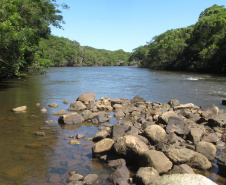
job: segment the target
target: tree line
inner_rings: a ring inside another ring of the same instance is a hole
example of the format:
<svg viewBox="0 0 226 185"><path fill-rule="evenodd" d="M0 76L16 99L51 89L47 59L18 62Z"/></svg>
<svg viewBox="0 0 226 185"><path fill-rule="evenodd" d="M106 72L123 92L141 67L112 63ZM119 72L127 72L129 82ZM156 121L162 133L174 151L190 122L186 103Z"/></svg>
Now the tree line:
<svg viewBox="0 0 226 185"><path fill-rule="evenodd" d="M55 0L1 0L0 3L0 80L6 78L26 76L27 74L34 73L42 73L46 67L53 66L68 66L115 65L127 65L130 53L121 50L113 51L101 50L86 46L82 46L77 42L65 38L53 36L51 34L50 25L61 28L63 23L64 23L60 8L68 8L68 6L64 4L57 4Z"/></svg>
<svg viewBox="0 0 226 185"><path fill-rule="evenodd" d="M173 70L192 71L214 73L221 73L225 74L226 70L226 10L224 6L214 5L204 10L200 15L196 24L183 28L169 30L155 37L145 45L135 48L132 53L126 52L122 50L110 51L102 49L97 49L87 46L82 46L76 41L72 41L66 38L51 35L50 25L61 28L62 23L64 23L60 8L68 8L66 4L57 5L55 0L0 0L0 80L6 78L10 78L14 76L25 76L31 73L42 73L47 68L51 66L107 66L130 65L138 65L141 67L147 67L152 69Z"/></svg>
<svg viewBox="0 0 226 185"><path fill-rule="evenodd" d="M224 6L213 5L213 6L206 9L201 13L198 20L196 24L183 28L169 30L159 35L154 37L150 42L143 46L134 49L132 54L129 60L131 62L137 62L142 67L147 67L153 69L167 70L171 70L192 71L198 72L217 73L226 74L226 10Z"/></svg>

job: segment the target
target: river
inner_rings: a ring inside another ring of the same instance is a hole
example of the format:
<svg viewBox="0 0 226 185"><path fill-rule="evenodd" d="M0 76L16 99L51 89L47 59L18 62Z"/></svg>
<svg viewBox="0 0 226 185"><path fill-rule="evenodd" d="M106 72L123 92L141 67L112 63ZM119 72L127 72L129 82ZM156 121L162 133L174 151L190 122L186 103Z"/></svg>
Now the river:
<svg viewBox="0 0 226 185"><path fill-rule="evenodd" d="M90 173L97 173L99 176L99 184L110 184L107 179L110 171L104 163L92 158L92 149L93 143L84 139L81 140L81 145L69 145L69 136L74 136L79 133L86 135L86 138L92 137L98 132L98 128L90 124L67 127L62 127L56 122L47 125L44 121L49 120L57 120L58 116L53 116L52 113L61 109L66 109L70 106L62 103L65 99L70 103L76 100L81 93L91 92L95 93L97 99L102 97L117 98L125 98L132 99L134 96L139 95L148 101L166 103L171 99L176 98L182 103L193 103L198 106L207 105L215 105L222 109L226 107L221 104L222 100L226 98L226 77L206 74L202 74L179 72L155 71L147 69L130 67L63 67L61 68L50 68L46 75L36 75L21 79L8 80L0 83L0 123L1 127L0 132L0 185L31 184L43 184L50 182L64 184L68 178L68 172L75 171L85 176ZM25 113L13 113L11 109L25 104L28 108ZM41 137L35 136L35 132L40 131L40 127L46 133L45 137ZM218 182L226 182L215 174L209 177ZM51 108L47 105L53 102L59 104L59 108ZM49 111L45 114L40 112L40 108L45 108ZM113 117L109 123L115 123L116 121ZM36 103L40 103L41 107L36 106Z"/></svg>

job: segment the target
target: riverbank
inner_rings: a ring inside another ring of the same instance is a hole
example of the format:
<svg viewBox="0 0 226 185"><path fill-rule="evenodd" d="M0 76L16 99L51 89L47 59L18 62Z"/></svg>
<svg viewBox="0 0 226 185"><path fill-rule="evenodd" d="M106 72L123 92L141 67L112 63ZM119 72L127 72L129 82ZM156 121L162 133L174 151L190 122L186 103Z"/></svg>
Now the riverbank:
<svg viewBox="0 0 226 185"><path fill-rule="evenodd" d="M128 184L140 184L157 183L154 179L158 179L158 184L168 182L167 180L177 177L179 182L192 178L194 183L200 183L200 181L212 183L211 181L201 176L195 175L198 171L207 173L214 168L219 170L219 179L222 178L224 182L217 182L218 184L226 182L224 177L221 177L225 169L225 127L226 123L225 110L221 110L216 106L205 106L199 107L191 103L185 104L181 104L177 99L172 99L167 103L149 102L138 96L134 97L132 100L126 99L119 99L101 98L95 101L95 93L90 93L79 96L77 100L71 103L67 111L65 110L56 111L52 114L59 116L58 123L63 127L69 127L76 124L80 127L83 123L87 122L98 127L100 131L92 138L87 138L87 135L79 134L67 138L71 146L79 145L82 138L88 141L92 140L94 143L92 147L93 157L99 159L112 169L112 173L108 177L113 184ZM72 171L68 177L64 181L72 184L76 181L81 184L88 180L80 174L79 169L74 172ZM96 175L90 175L93 183L104 182ZM52 177L47 180L51 184L53 179L59 184L63 178L58 178L60 182ZM45 136L45 131L36 133L38 138ZM109 122L112 116L118 121L114 124ZM53 103L48 105L53 108L59 106ZM187 173L191 175L174 175ZM47 125L52 120L46 120ZM211 180L217 181L215 178Z"/></svg>

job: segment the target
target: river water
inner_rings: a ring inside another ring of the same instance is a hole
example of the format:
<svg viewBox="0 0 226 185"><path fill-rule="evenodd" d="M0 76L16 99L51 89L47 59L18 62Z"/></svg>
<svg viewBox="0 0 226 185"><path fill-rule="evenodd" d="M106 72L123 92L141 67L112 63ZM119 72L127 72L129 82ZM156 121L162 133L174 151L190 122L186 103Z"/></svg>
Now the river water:
<svg viewBox="0 0 226 185"><path fill-rule="evenodd" d="M154 71L147 69L128 67L89 67L69 68L50 68L48 73L44 75L31 76L23 79L16 79L0 82L0 172L0 185L31 184L65 184L69 176L67 172L75 171L85 176L90 173L97 173L99 176L99 184L110 184L107 179L111 171L107 168L106 164L92 158L92 142L86 140L86 138L92 137L98 132L98 128L89 123L68 127L62 127L56 122L46 124L45 120L57 120L58 116L53 116L52 113L61 109L66 109L70 106L62 103L65 99L70 103L76 100L78 96L84 93L91 92L95 93L97 99L103 97L132 99L134 96L139 95L148 101L166 103L171 99L176 98L182 103L193 103L198 106L214 104L220 108L226 108L225 106L221 105L222 99L226 99L226 77L213 75L178 72ZM70 136L75 136L79 133L87 136L80 140L81 145L70 145ZM15 107L24 105L28 107L26 113L14 113L10 110ZM214 173L206 175L220 184L226 182L225 179L218 176ZM45 132L45 136L41 137L35 136L35 132L40 131L40 127ZM47 105L53 102L59 104L59 108L51 108ZM45 108L49 111L45 114L40 112L40 108ZM112 118L109 123L116 123L116 119ZM40 103L41 107L36 106L36 103Z"/></svg>

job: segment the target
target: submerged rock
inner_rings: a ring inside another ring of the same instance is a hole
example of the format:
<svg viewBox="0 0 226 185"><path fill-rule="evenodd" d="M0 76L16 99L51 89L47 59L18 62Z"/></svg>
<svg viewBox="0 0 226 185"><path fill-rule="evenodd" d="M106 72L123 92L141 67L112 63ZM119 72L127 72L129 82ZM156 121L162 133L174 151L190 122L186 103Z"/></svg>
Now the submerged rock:
<svg viewBox="0 0 226 185"><path fill-rule="evenodd" d="M14 112L21 112L26 110L27 108L27 106L22 106L14 108L11 110Z"/></svg>

